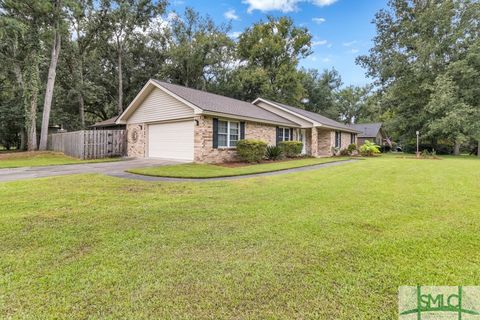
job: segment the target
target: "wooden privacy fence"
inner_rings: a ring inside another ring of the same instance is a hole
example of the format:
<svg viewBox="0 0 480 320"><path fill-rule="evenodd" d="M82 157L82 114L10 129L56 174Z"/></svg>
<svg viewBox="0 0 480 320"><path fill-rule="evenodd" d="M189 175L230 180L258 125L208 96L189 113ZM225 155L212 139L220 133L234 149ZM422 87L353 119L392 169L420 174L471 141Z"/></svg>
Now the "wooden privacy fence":
<svg viewBox="0 0 480 320"><path fill-rule="evenodd" d="M51 134L49 137L49 144L48 149L54 151L63 153L70 156L82 159L93 159L110 157L115 156L124 156L126 153L126 130L82 130L80 131Z"/></svg>

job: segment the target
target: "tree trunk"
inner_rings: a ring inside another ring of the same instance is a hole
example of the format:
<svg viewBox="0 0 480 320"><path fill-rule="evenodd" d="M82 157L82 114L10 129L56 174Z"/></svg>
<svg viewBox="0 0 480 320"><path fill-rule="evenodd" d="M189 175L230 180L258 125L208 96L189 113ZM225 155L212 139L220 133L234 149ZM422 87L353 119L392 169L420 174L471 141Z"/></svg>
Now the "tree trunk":
<svg viewBox="0 0 480 320"><path fill-rule="evenodd" d="M20 142L19 147L18 145L19 150L25 150L27 145L27 137L24 126L23 128L22 126L20 133Z"/></svg>
<svg viewBox="0 0 480 320"><path fill-rule="evenodd" d="M461 143L460 143L456 141L455 140L454 149L454 155L458 156L459 154L460 156L460 151Z"/></svg>
<svg viewBox="0 0 480 320"><path fill-rule="evenodd" d="M477 157L480 157L480 141L479 139L477 146Z"/></svg>
<svg viewBox="0 0 480 320"><path fill-rule="evenodd" d="M18 63L14 63L13 67L14 75L15 73L17 83L20 88L21 92L22 97L24 92L25 87L24 84L22 71L20 66ZM25 150L27 146L27 135L25 131L25 124L22 124L20 131L20 141L18 145L17 144L17 149L21 150Z"/></svg>
<svg viewBox="0 0 480 320"><path fill-rule="evenodd" d="M43 114L40 141L39 150L47 150L48 131L50 114L56 75L56 71L61 45L61 36L57 25L57 29L55 30L52 49L51 56L50 67L49 67L47 84L44 102Z"/></svg>
<svg viewBox="0 0 480 320"><path fill-rule="evenodd" d="M36 120L37 104L39 84L39 58L37 50L33 49L28 56L26 60L27 64L24 77L25 81L25 86L23 94L25 118L25 129L27 141L27 151L33 151L37 149Z"/></svg>
<svg viewBox="0 0 480 320"><path fill-rule="evenodd" d="M27 143L27 151L33 151L37 150L37 141L36 120L37 102L38 94L37 90L32 90L30 100L29 106L27 107L26 118Z"/></svg>
<svg viewBox="0 0 480 320"><path fill-rule="evenodd" d="M122 47L121 42L118 47L118 114L120 115L123 111L123 81L122 60Z"/></svg>
<svg viewBox="0 0 480 320"><path fill-rule="evenodd" d="M83 56L81 56L79 70L79 88L77 89L78 93L79 105L79 112L81 127L82 131L85 127L85 103L83 93L84 87L83 66Z"/></svg>
<svg viewBox="0 0 480 320"><path fill-rule="evenodd" d="M81 126L82 131L85 127L85 113L84 100L83 93L80 92L79 95L79 111Z"/></svg>

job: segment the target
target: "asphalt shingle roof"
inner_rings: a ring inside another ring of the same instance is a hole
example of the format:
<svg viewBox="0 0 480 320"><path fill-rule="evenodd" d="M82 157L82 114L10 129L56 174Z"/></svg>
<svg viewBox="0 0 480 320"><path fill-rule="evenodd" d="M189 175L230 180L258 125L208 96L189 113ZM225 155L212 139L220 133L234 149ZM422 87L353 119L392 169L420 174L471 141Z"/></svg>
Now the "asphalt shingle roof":
<svg viewBox="0 0 480 320"><path fill-rule="evenodd" d="M376 137L382 125L382 123L365 123L361 124L354 124L350 126L356 130L363 132L357 136L362 138L367 137Z"/></svg>
<svg viewBox="0 0 480 320"><path fill-rule="evenodd" d="M350 131L355 130L353 131L357 130L348 126L326 117L314 112L309 111L281 103L266 99L262 98L263 100L268 101L271 103L279 105L279 106L308 118L315 121L330 127L332 127L340 129L344 129Z"/></svg>
<svg viewBox="0 0 480 320"><path fill-rule="evenodd" d="M91 127L99 127L114 126L116 125L116 121L119 117L120 116L116 116L109 119L102 121L94 123L96 124L91 125Z"/></svg>
<svg viewBox="0 0 480 320"><path fill-rule="evenodd" d="M154 79L155 82L176 95L186 100L204 111L216 112L236 116L241 116L251 118L293 126L298 126L298 124L266 110L251 103L199 90L194 89L157 80Z"/></svg>

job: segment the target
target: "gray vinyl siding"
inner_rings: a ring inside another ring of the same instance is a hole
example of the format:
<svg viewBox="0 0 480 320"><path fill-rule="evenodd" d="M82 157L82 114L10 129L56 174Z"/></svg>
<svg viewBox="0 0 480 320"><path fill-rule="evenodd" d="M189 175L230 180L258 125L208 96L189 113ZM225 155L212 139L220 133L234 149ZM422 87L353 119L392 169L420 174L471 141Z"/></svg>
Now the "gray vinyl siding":
<svg viewBox="0 0 480 320"><path fill-rule="evenodd" d="M167 94L160 89L155 88L150 93L138 107L133 114L129 117L127 122L130 124L151 122L189 117L193 117L194 113L192 108L188 106Z"/></svg>

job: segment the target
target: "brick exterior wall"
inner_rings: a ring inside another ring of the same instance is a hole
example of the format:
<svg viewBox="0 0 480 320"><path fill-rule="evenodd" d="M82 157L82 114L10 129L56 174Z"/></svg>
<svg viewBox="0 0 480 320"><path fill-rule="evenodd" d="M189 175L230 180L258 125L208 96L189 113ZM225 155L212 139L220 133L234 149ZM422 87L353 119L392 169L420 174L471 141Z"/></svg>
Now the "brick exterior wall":
<svg viewBox="0 0 480 320"><path fill-rule="evenodd" d="M147 130L148 126L144 124L129 124L126 126L127 142L127 157L145 157L146 155L147 141L146 136L147 138Z"/></svg>
<svg viewBox="0 0 480 320"><path fill-rule="evenodd" d="M213 148L213 117L200 115L194 118L198 123L194 128L194 161L200 163L220 163L240 160L237 155L236 150L231 148ZM314 128L306 130L306 151L307 155L316 156L332 156L332 148L335 144L335 130L325 129ZM144 124L127 124L127 153L128 157L147 157L147 135L148 125ZM256 139L264 141L269 145L275 145L276 141L276 126L272 125L245 121L245 139ZM350 143L350 133L342 132L342 149L346 148Z"/></svg>
<svg viewBox="0 0 480 320"><path fill-rule="evenodd" d="M311 145L312 137L312 129L306 129L305 146L305 151L307 155L312 155L312 143Z"/></svg>
<svg viewBox="0 0 480 320"><path fill-rule="evenodd" d="M213 118L208 116L198 116L194 119L198 121L198 126L195 126L194 133L194 161L201 163L219 163L223 162L236 161L240 160L238 157L235 149L227 148L213 148ZM256 139L264 141L270 145L274 145L276 141L276 127L272 125L263 124L251 122L245 122L245 139Z"/></svg>
<svg viewBox="0 0 480 320"><path fill-rule="evenodd" d="M341 149L346 149L351 143L351 136L349 132L341 132Z"/></svg>
<svg viewBox="0 0 480 320"><path fill-rule="evenodd" d="M335 131L331 130L319 129L317 129L318 133L318 155L321 156L331 156L332 154L332 146L334 146L335 140Z"/></svg>
<svg viewBox="0 0 480 320"><path fill-rule="evenodd" d="M335 145L335 130L325 129L318 129L318 156L333 156L332 149ZM340 149L344 149L348 147L351 143L351 137L349 132L341 132L341 145Z"/></svg>
<svg viewBox="0 0 480 320"><path fill-rule="evenodd" d="M258 123L250 122L245 122L245 139L254 139L261 140L265 142L269 145L276 145L276 126Z"/></svg>

